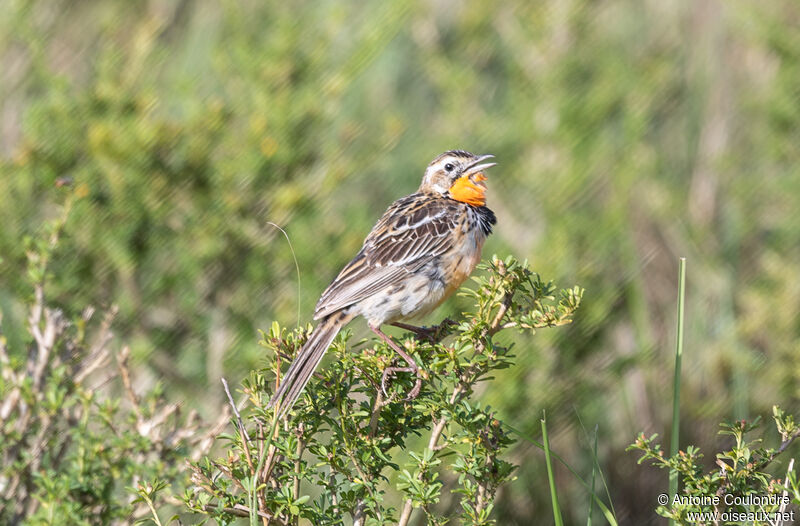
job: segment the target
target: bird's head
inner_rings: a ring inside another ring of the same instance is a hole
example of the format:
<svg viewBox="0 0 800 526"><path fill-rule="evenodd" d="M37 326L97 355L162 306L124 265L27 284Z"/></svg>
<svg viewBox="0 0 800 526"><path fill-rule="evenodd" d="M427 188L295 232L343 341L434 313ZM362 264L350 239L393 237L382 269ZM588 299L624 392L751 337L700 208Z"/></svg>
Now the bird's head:
<svg viewBox="0 0 800 526"><path fill-rule="evenodd" d="M476 155L462 150L452 150L444 153L435 158L427 168L419 190L425 192L431 192L475 206L485 206L486 179L485 170L495 165L496 163L482 163L486 160L493 158L493 155Z"/></svg>

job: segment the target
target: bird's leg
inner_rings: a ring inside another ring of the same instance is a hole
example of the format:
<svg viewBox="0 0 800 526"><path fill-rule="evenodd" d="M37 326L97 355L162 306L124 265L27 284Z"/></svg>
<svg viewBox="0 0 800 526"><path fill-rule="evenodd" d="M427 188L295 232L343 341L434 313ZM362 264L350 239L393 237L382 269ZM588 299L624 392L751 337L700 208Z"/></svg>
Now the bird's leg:
<svg viewBox="0 0 800 526"><path fill-rule="evenodd" d="M391 324L391 325L413 333L422 338L432 341L435 331L436 327L421 327L407 324L399 322L395 322Z"/></svg>
<svg viewBox="0 0 800 526"><path fill-rule="evenodd" d="M389 375L396 372L414 372L417 376L415 385L405 400L411 400L417 397L421 388L421 378L418 373L418 366L411 356L399 347L394 341L381 331L379 327L374 327L370 325L370 329L384 341L408 363L410 367L388 367L383 371L381 386L385 396L389 397L386 388L386 380Z"/></svg>

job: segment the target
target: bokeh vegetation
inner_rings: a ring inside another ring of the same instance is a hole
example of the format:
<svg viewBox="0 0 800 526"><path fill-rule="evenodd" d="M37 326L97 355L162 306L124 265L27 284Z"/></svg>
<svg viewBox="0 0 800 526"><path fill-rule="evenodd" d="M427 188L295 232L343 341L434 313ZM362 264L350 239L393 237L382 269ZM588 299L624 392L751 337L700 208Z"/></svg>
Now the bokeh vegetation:
<svg viewBox="0 0 800 526"><path fill-rule="evenodd" d="M578 283L588 291L573 326L537 337L512 336L519 358L479 395L507 422L536 437L542 408L548 411L551 447L583 474L592 472L591 440L585 430L598 426L598 452L619 520L642 525L654 520L655 495L667 487L657 470L637 470L635 456L623 450L640 431L668 436L677 255L689 258L681 440L714 452L728 443L714 437L719 421L768 416L774 403L797 415L800 398L800 286L800 91L800 6L792 0L759 3L702 1L385 2L121 1L84 2L12 0L0 16L0 305L9 350L25 348L28 295L24 238L58 213L66 193L78 196L52 263L51 300L69 312L118 306L115 341L131 347L131 366L144 389L164 378L169 395L210 412L226 402L218 378L242 378L265 362L255 329L307 322L318 294L359 246L372 223L391 201L414 190L429 159L453 147L496 155L500 163L490 176L490 204L500 220L485 252L511 253L557 283ZM510 450L519 480L500 491L494 510L503 525L550 521L546 471L540 450L521 441ZM586 492L556 465L562 509L569 524L586 520ZM457 315L467 305L456 297L434 316ZM292 251L272 222L287 230L300 270L300 295Z"/></svg>
<svg viewBox="0 0 800 526"><path fill-rule="evenodd" d="M51 306L49 296L50 266L71 207L68 199L62 214L44 224L36 236L25 239L28 262L26 275L21 281L31 288L27 317L21 328L29 335L23 348L14 348L0 332L0 523L11 525L92 525L131 524L154 513L156 505L164 506L173 492L190 484L185 462L203 457L229 421L230 411L223 407L215 424L200 421L194 409L187 415L181 404L165 400L163 385L143 390L138 384L138 375L130 369L130 347L114 345L113 330L116 308L100 314L92 306L75 313ZM157 505L153 498L156 491L161 492Z"/></svg>

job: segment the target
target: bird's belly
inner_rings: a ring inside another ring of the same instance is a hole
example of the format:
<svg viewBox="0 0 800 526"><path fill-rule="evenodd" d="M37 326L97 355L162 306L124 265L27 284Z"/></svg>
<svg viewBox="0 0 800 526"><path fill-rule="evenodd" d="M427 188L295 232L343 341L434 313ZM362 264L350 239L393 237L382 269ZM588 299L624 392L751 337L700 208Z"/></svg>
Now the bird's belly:
<svg viewBox="0 0 800 526"><path fill-rule="evenodd" d="M381 292L363 300L359 305L359 312L373 325L381 325L415 317L429 312L439 303L443 300L445 288L440 280L434 279L426 272L418 272L409 275L403 282L386 288Z"/></svg>
<svg viewBox="0 0 800 526"><path fill-rule="evenodd" d="M359 303L359 312L373 325L379 325L417 317L430 313L459 288L472 272L480 259L482 243L485 237L468 234L462 237L462 242L457 244L452 251L422 268L410 273L402 283L395 284Z"/></svg>

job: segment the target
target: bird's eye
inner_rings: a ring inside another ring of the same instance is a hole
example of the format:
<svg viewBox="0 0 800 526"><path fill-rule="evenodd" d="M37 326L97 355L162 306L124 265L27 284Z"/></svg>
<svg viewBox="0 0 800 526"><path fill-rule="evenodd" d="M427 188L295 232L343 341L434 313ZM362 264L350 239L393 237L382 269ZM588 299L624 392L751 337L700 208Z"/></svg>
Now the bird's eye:
<svg viewBox="0 0 800 526"><path fill-rule="evenodd" d="M451 172L454 170L455 166L451 163L447 163L444 167L447 172Z"/></svg>

